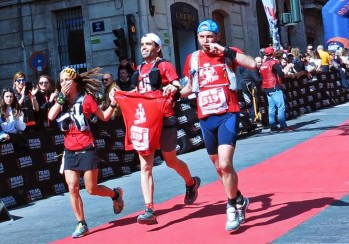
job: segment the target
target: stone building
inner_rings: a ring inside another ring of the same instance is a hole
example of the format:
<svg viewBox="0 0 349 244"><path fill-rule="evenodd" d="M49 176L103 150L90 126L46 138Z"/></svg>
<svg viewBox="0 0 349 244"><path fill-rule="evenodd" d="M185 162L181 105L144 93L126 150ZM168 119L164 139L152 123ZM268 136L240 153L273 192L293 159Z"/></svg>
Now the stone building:
<svg viewBox="0 0 349 244"><path fill-rule="evenodd" d="M31 81L35 81L40 73L50 74L56 81L61 68L70 65L81 72L96 66L112 72L116 76L119 59L115 52L116 47L115 42L117 30L124 29L128 57L138 64L142 61L139 50L139 40L145 33L153 32L159 35L163 40L163 51L164 57L175 65L180 75L186 55L197 48L196 29L199 22L204 19L213 18L219 23L222 34L221 44L236 46L248 54L254 56L258 55L260 48L268 46L271 42L268 23L261 0L185 0L179 1L171 0L33 0L0 0L0 87L12 86L12 76L16 71L21 70L25 72ZM304 50L308 42L316 45L322 43L323 30L321 22L321 8L327 1L312 0L308 1L302 0L303 20L295 25L284 26L280 21L279 28L281 43L299 47ZM277 14L280 18L281 14L289 9L289 0L277 0Z"/></svg>

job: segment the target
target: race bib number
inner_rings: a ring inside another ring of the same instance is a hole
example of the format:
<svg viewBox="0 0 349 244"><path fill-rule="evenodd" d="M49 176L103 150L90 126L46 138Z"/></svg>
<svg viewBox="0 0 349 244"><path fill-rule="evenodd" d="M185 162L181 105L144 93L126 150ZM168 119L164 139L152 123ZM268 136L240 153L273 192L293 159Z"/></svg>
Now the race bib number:
<svg viewBox="0 0 349 244"><path fill-rule="evenodd" d="M222 87L217 87L219 88L214 88L204 91L200 91L198 95L199 106L200 106L203 115L214 114L218 113L227 109L228 109L228 107L224 91Z"/></svg>
<svg viewBox="0 0 349 244"><path fill-rule="evenodd" d="M142 151L149 150L149 129L136 126L132 125L134 126L131 126L131 139L134 149L138 151Z"/></svg>
<svg viewBox="0 0 349 244"><path fill-rule="evenodd" d="M142 81L139 82L138 87L138 91L142 94L148 91L151 91L151 87L149 77L144 77L143 76Z"/></svg>

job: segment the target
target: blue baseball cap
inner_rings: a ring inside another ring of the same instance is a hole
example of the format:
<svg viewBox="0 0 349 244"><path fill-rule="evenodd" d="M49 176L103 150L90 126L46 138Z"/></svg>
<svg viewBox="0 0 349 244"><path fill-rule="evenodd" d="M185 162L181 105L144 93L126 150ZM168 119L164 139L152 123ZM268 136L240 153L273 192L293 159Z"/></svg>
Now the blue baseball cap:
<svg viewBox="0 0 349 244"><path fill-rule="evenodd" d="M216 34L220 33L219 32L219 28L216 22L212 20L204 20L206 21L202 21L199 25L197 31L197 33L204 31L210 31Z"/></svg>

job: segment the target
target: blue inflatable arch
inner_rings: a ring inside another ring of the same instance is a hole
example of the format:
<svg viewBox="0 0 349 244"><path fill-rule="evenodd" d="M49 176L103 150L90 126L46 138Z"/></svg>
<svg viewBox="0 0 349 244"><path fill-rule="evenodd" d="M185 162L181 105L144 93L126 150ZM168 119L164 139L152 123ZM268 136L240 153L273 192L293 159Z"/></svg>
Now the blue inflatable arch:
<svg viewBox="0 0 349 244"><path fill-rule="evenodd" d="M332 51L336 50L340 48L349 48L349 0L329 0L323 8L322 10L322 14L324 30L324 40L327 51Z"/></svg>

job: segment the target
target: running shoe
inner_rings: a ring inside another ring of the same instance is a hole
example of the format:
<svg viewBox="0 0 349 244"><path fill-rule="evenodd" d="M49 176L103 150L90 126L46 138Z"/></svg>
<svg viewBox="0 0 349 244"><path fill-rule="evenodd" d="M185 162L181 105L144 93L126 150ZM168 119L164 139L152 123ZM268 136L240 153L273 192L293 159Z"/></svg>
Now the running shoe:
<svg viewBox="0 0 349 244"><path fill-rule="evenodd" d="M191 186L186 186L186 193L185 197L184 202L186 205L190 205L194 203L196 200L198 196L198 189L200 185L201 181L201 179L199 177L195 176L194 178L193 176L194 182L195 183Z"/></svg>
<svg viewBox="0 0 349 244"><path fill-rule="evenodd" d="M294 128L292 127L280 127L279 131L282 132L287 132L294 131Z"/></svg>
<svg viewBox="0 0 349 244"><path fill-rule="evenodd" d="M88 234L89 234L89 230L87 226L88 225L84 225L81 223L79 223L72 235L72 238L79 238L84 236Z"/></svg>
<svg viewBox="0 0 349 244"><path fill-rule="evenodd" d="M226 213L227 211L227 215L226 230L228 231L232 231L230 232L237 231L239 229L240 225L238 210L233 206L231 206L227 208Z"/></svg>
<svg viewBox="0 0 349 244"><path fill-rule="evenodd" d="M241 224L245 222L245 214L247 209L249 205L249 199L245 197L243 197L243 201L244 200L242 205L240 204L236 204L236 207L238 212L238 216L240 224Z"/></svg>
<svg viewBox="0 0 349 244"><path fill-rule="evenodd" d="M145 213L138 216L137 221L140 224L150 225L157 224L157 218L153 210L149 208L148 207L145 211Z"/></svg>
<svg viewBox="0 0 349 244"><path fill-rule="evenodd" d="M117 214L121 213L124 207L123 195L123 191L122 188L118 187L113 189L115 192L119 194L118 198L115 200L113 200L113 209L115 214Z"/></svg>
<svg viewBox="0 0 349 244"><path fill-rule="evenodd" d="M278 127L270 127L270 132L279 132L280 131Z"/></svg>

